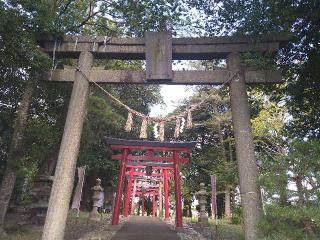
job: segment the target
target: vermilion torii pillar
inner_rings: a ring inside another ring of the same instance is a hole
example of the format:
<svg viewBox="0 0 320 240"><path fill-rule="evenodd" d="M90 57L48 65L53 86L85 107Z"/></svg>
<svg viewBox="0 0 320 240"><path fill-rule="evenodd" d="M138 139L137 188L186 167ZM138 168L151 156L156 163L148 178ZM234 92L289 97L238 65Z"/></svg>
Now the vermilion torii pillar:
<svg viewBox="0 0 320 240"><path fill-rule="evenodd" d="M163 182L164 190L164 199L165 215L165 220L168 220L169 218L169 204L168 187L168 170L164 169L166 170L163 170L164 174L164 184Z"/></svg>
<svg viewBox="0 0 320 240"><path fill-rule="evenodd" d="M163 183L161 180L159 183L159 193L158 197L159 205L159 216L162 217L163 217L163 190L162 192L163 187Z"/></svg>
<svg viewBox="0 0 320 240"><path fill-rule="evenodd" d="M124 148L123 151L122 156L118 178L118 182L116 195L114 207L113 212L112 221L112 225L117 225L119 222L119 212L121 201L122 194L123 190L124 180L126 168L127 159L129 150L126 148Z"/></svg>
<svg viewBox="0 0 320 240"><path fill-rule="evenodd" d="M154 191L152 194L152 216L155 217L156 215L156 194Z"/></svg>
<svg viewBox="0 0 320 240"><path fill-rule="evenodd" d="M144 215L144 206L145 198L144 200L145 195L144 197L144 193L142 190L141 199L142 203L141 204L141 213L143 217Z"/></svg>
<svg viewBox="0 0 320 240"><path fill-rule="evenodd" d="M127 191L126 194L124 208L124 214L123 212L124 217L128 217L129 206L130 202L130 197L132 189L132 184L133 178L132 180L133 174L133 169L131 169L128 177ZM132 201L134 200L133 198Z"/></svg>
<svg viewBox="0 0 320 240"><path fill-rule="evenodd" d="M174 164L174 171L175 189L176 208L176 227L178 227L178 228L183 226L182 221L182 209L181 196L181 192L180 173L178 156L178 152L176 151L173 152Z"/></svg>
<svg viewBox="0 0 320 240"><path fill-rule="evenodd" d="M137 184L137 180L135 177L134 181L132 195L131 210L131 215L135 214L134 213L135 207L135 202L136 190Z"/></svg>

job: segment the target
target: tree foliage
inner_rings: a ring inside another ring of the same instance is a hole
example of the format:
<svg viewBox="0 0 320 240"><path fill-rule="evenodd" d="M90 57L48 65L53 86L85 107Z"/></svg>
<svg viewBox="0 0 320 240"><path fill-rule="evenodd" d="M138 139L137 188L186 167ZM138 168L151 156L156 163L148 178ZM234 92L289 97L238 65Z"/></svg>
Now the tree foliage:
<svg viewBox="0 0 320 240"><path fill-rule="evenodd" d="M287 129L292 136L303 137L318 137L320 124L319 117L319 104L312 104L320 101L317 89L319 88L319 65L320 27L319 2L314 0L302 1L258 1L254 0L218 1L194 0L190 4L198 8L204 14L207 19L202 25L207 35L221 34L224 35L241 35L243 34L253 36L261 34L290 34L291 38L288 44L282 50L278 56L278 66L285 70L285 78L287 82L285 87L271 92L286 101L287 107L293 118L288 124Z"/></svg>

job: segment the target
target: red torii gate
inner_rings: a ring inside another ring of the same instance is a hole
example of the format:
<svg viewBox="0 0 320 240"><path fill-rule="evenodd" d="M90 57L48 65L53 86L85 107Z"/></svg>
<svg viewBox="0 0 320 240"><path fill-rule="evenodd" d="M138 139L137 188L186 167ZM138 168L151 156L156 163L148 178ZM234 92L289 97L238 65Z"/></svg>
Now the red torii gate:
<svg viewBox="0 0 320 240"><path fill-rule="evenodd" d="M130 198L132 190L132 184L133 176L150 177L157 177L157 179L143 179L143 181L155 181L157 182L162 181L164 185L164 190L165 212L165 219L167 220L169 217L169 208L168 187L168 178L175 176L172 174L168 174L168 170L174 170L173 165L172 167L164 166L154 166L153 169L156 170L160 170L163 172L161 173L153 173L149 175L148 175L144 172L139 172L133 171L133 169L146 168L146 166L137 165L131 166L133 165L127 165L128 168L131 168L129 172L125 174L128 175L128 182L126 195L125 200L124 209L123 213L124 217L127 217L129 208ZM155 216L155 197L156 191L159 191L159 188L157 189L153 189L153 216ZM159 195L159 202L162 201L162 194L156 194ZM139 191L137 191L139 196L142 192L140 189L140 193ZM142 203L144 203L143 198L142 196ZM160 185L157 185L157 187L160 187Z"/></svg>
<svg viewBox="0 0 320 240"><path fill-rule="evenodd" d="M128 140L105 137L106 144L110 145L113 150L123 151L121 154L112 155L112 159L116 160L120 160L120 168L118 178L118 182L114 207L112 221L112 225L117 225L119 222L119 212L124 183L124 178L125 178L128 160L133 161L139 161L139 166L144 165L142 161L148 161L161 163L172 162L174 180L175 182L176 217L176 227L182 227L182 214L181 193L180 172L179 165L188 161L188 158L181 157L180 153L185 152L190 153L195 146L196 142L164 142L150 141ZM168 177L168 170L163 171L163 178ZM164 192L166 193L165 185L165 180L164 183ZM132 176L135 174L131 171ZM132 151L135 151L133 155ZM161 153L156 155L155 153ZM157 173L152 173L151 175Z"/></svg>

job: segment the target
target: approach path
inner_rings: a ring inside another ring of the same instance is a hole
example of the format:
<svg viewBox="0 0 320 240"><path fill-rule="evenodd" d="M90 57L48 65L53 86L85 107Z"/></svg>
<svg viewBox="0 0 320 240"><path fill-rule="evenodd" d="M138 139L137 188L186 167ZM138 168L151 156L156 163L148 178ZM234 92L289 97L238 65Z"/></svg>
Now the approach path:
<svg viewBox="0 0 320 240"><path fill-rule="evenodd" d="M111 240L143 240L147 239L158 240L168 240L166 239L175 240L181 240L177 233L173 230L165 223L158 218L150 217L135 216L131 216L130 218L114 236Z"/></svg>

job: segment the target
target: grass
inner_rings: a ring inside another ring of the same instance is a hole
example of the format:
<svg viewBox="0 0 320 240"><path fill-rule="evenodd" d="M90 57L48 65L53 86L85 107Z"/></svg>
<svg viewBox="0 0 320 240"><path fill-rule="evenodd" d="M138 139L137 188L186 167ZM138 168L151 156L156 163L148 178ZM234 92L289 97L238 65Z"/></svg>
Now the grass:
<svg viewBox="0 0 320 240"><path fill-rule="evenodd" d="M217 226L218 234L216 240L243 240L242 225L231 224L230 220L222 219L218 219L217 222ZM41 239L41 235L42 227L31 227L33 228L21 227L17 228L17 226L13 225L7 231L8 235L0 238L3 240L36 240ZM86 226L87 221L88 217L88 212L80 212L78 219L76 216L76 212L70 211L67 222L67 231L72 232L78 231L79 226ZM212 229L215 233L216 225L216 221L209 218L209 225ZM197 218L184 218L184 222L189 223L195 223L198 221ZM108 216L104 214L103 219Z"/></svg>
<svg viewBox="0 0 320 240"><path fill-rule="evenodd" d="M217 239L220 240L240 240L244 239L242 225L238 224L233 224L229 221L231 220L224 219L221 219L217 220ZM210 218L209 223L211 228L216 229L216 224L215 220L211 220Z"/></svg>
<svg viewBox="0 0 320 240"><path fill-rule="evenodd" d="M21 229L11 230L7 232L7 236L0 236L1 240L36 240L41 239L41 231L39 230L23 228L19 228Z"/></svg>
<svg viewBox="0 0 320 240"><path fill-rule="evenodd" d="M0 236L0 240L39 240L41 239L42 227L20 226L16 225L16 219L12 218L14 219L9 219L9 223L6 230L7 232L7 236ZM77 219L76 212L74 211L70 211L68 217L67 222L66 231L72 232L76 232L79 231L79 226L87 226L88 217L89 213L87 212L81 212L79 213L79 217ZM103 218L105 219L108 215L107 214L103 214Z"/></svg>
<svg viewBox="0 0 320 240"><path fill-rule="evenodd" d="M238 224L232 224L230 220L224 219L219 219L216 221L212 219L209 219L209 225L213 232L217 234L216 237L217 240L240 240L244 239L242 227L242 225ZM184 218L184 222L187 223L194 223L198 222L198 218Z"/></svg>

